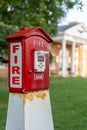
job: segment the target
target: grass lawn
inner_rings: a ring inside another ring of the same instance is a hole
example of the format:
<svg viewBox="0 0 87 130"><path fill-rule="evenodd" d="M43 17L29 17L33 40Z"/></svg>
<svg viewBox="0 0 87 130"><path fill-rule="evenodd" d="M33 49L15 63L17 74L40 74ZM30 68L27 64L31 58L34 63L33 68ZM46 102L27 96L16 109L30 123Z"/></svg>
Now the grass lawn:
<svg viewBox="0 0 87 130"><path fill-rule="evenodd" d="M75 78L69 78L55 77L51 77L50 80L50 93L52 109L54 124L54 130L87 130L87 78L79 78L81 77ZM7 80L1 79L0 80L0 130L5 130L7 112L8 98Z"/></svg>
<svg viewBox="0 0 87 130"><path fill-rule="evenodd" d="M7 83L7 79L0 79L0 130L5 130L6 120L7 112L8 98L8 94Z"/></svg>
<svg viewBox="0 0 87 130"><path fill-rule="evenodd" d="M55 130L87 130L87 78L65 78L51 77L51 88L50 92L51 96L52 107L54 122L54 126Z"/></svg>

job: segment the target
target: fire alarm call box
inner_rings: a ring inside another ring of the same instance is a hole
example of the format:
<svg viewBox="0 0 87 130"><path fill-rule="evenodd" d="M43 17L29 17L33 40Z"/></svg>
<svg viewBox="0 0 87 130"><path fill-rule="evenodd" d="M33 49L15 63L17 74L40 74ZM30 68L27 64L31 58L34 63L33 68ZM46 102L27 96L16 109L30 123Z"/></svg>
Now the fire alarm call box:
<svg viewBox="0 0 87 130"><path fill-rule="evenodd" d="M46 51L35 51L34 54L34 70L37 72L44 72L46 67L46 58L45 54L46 56Z"/></svg>
<svg viewBox="0 0 87 130"><path fill-rule="evenodd" d="M42 28L38 27L36 28L22 28L20 31L13 34L7 37L8 45L8 50L9 68L9 91L11 92L26 93L26 92L39 90L48 89L49 87L49 43L52 42L52 39L44 32Z"/></svg>

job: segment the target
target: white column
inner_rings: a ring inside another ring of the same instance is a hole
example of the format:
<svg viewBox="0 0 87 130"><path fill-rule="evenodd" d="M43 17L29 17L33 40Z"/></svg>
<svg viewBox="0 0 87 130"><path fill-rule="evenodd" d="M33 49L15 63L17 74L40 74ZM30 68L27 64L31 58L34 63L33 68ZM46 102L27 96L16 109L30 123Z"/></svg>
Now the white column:
<svg viewBox="0 0 87 130"><path fill-rule="evenodd" d="M62 44L62 76L65 77L66 77L66 41L67 40L63 39Z"/></svg>
<svg viewBox="0 0 87 130"><path fill-rule="evenodd" d="M81 76L84 77L85 75L85 44L83 44L82 49L82 69Z"/></svg>
<svg viewBox="0 0 87 130"><path fill-rule="evenodd" d="M75 75L75 42L73 42L72 45L72 59L71 70L71 74L74 75Z"/></svg>

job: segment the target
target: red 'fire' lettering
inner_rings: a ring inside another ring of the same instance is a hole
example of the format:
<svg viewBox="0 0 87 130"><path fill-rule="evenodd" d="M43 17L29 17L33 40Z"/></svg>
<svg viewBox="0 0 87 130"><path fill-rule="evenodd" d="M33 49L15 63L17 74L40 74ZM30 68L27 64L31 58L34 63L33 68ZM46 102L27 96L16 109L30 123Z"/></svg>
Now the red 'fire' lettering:
<svg viewBox="0 0 87 130"><path fill-rule="evenodd" d="M18 56L14 56L14 63L17 64L18 62Z"/></svg>
<svg viewBox="0 0 87 130"><path fill-rule="evenodd" d="M13 66L12 69L12 74L20 74L20 67L18 66Z"/></svg>
<svg viewBox="0 0 87 130"><path fill-rule="evenodd" d="M19 45L14 45L13 48L13 53L17 52L15 51L18 50L19 50Z"/></svg>
<svg viewBox="0 0 87 130"><path fill-rule="evenodd" d="M12 84L16 84L16 85L20 84L19 79L19 77L15 76L16 77L12 77Z"/></svg>

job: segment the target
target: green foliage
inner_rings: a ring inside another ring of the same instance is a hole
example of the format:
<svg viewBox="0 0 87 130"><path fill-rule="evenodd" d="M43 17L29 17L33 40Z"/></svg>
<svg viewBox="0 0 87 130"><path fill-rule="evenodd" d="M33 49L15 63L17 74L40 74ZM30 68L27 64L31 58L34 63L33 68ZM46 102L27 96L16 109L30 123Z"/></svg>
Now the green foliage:
<svg viewBox="0 0 87 130"><path fill-rule="evenodd" d="M8 45L6 39L7 36L15 32L17 29L12 26L9 26L2 23L0 23L0 53L3 57L4 54L7 54L7 47Z"/></svg>
<svg viewBox="0 0 87 130"><path fill-rule="evenodd" d="M2 55L7 53L7 46L6 37L10 34L14 32L15 32L15 30L14 26L18 26L16 27L21 28L27 26L25 27L30 27L41 26L48 34L52 36L56 34L57 30L58 23L60 19L66 15L67 11L67 10L73 8L76 4L78 9L82 7L82 3L81 0L72 0L74 1L68 0L18 0L0 0L0 21L6 24L0 24L0 55L2 52ZM7 25L11 25L12 26L7 26ZM50 58L52 59L52 55Z"/></svg>
<svg viewBox="0 0 87 130"><path fill-rule="evenodd" d="M48 34L53 35L57 32L57 26L60 19L66 15L67 11L67 10L73 8L76 4L78 9L82 7L82 3L81 0L0 0L0 17L1 21L2 21L6 24L16 25L20 27L24 27L25 26L27 27L40 26L46 30Z"/></svg>

